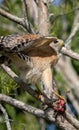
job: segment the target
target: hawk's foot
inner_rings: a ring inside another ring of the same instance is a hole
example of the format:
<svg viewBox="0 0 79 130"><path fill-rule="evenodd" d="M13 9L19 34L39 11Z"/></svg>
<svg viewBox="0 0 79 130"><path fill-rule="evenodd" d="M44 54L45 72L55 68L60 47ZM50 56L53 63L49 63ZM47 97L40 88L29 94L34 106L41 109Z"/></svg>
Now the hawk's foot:
<svg viewBox="0 0 79 130"><path fill-rule="evenodd" d="M66 103L64 99L59 99L59 100L53 103L53 107L56 112L61 113L65 112L66 108Z"/></svg>
<svg viewBox="0 0 79 130"><path fill-rule="evenodd" d="M60 95L55 91L53 89L52 92L53 93L59 98L57 99L63 99L66 103L66 100Z"/></svg>
<svg viewBox="0 0 79 130"><path fill-rule="evenodd" d="M66 108L66 101L63 97L53 90L52 92L58 97L58 100L55 102L53 102L53 106L55 111L61 113L65 112Z"/></svg>

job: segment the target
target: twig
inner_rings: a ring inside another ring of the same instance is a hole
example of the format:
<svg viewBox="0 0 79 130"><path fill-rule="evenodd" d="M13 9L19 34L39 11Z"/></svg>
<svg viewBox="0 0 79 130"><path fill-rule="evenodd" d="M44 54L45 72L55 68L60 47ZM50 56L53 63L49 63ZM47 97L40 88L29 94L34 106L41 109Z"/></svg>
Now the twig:
<svg viewBox="0 0 79 130"><path fill-rule="evenodd" d="M55 14L50 14L50 17L54 16L53 17L52 22L55 22L56 19L64 16L65 15L71 14L72 13L78 10L79 10L79 7L77 7L73 9L66 13L62 13L55 16L53 15Z"/></svg>
<svg viewBox="0 0 79 130"><path fill-rule="evenodd" d="M0 109L3 113L5 120L7 128L7 130L11 130L11 125L10 124L8 115L4 107L0 104Z"/></svg>
<svg viewBox="0 0 79 130"><path fill-rule="evenodd" d="M76 12L76 17L75 15L74 21L72 27L71 32L69 36L65 42L65 45L68 46L71 42L76 33L79 29L79 12Z"/></svg>
<svg viewBox="0 0 79 130"><path fill-rule="evenodd" d="M79 30L79 23L76 23L74 27L73 25L73 28L68 38L65 43L67 47L69 44L70 44L77 31Z"/></svg>
<svg viewBox="0 0 79 130"><path fill-rule="evenodd" d="M17 23L22 26L26 29L27 29L29 33L34 33L34 31L32 27L30 31L28 26L26 26L24 19L25 18L20 18L8 12L3 9L0 8L0 16L1 14L4 18L5 17L10 20Z"/></svg>
<svg viewBox="0 0 79 130"><path fill-rule="evenodd" d="M23 10L23 15L26 21L26 19L30 19L28 18L28 10L27 10L27 5L25 0L21 0L21 3L22 3L22 10ZM27 22L29 22L27 21ZM28 23L28 24L30 24Z"/></svg>
<svg viewBox="0 0 79 130"><path fill-rule="evenodd" d="M35 33L33 29L31 24L30 23L29 19L27 6L26 1L27 0L21 0L23 13L24 19L25 24L27 27L28 32Z"/></svg>

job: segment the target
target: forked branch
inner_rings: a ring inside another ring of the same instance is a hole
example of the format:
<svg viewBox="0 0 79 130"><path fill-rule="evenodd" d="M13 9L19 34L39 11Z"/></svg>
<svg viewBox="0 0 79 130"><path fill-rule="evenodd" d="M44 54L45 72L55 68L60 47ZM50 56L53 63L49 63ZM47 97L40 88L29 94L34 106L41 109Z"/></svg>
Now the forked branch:
<svg viewBox="0 0 79 130"><path fill-rule="evenodd" d="M30 33L35 33L35 32L30 23L29 22L29 25L27 24L25 23L25 19L23 18L21 18L10 13L1 8L0 9L0 15L1 15L6 18L22 26ZM30 25L30 30L29 31L29 26ZM27 21L28 21L28 20L27 19Z"/></svg>

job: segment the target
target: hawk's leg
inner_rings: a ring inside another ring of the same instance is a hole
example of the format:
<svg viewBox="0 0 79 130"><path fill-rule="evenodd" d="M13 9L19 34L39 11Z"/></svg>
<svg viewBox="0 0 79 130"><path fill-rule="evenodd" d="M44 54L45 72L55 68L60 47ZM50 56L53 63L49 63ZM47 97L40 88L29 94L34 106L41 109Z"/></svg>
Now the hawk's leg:
<svg viewBox="0 0 79 130"><path fill-rule="evenodd" d="M51 66L48 66L47 69L44 70L42 76L43 88L43 92L46 97L52 101L53 99L52 88L53 90L52 78L53 80L52 76L53 77L52 73Z"/></svg>
<svg viewBox="0 0 79 130"><path fill-rule="evenodd" d="M53 88L52 92L55 96L55 99L57 99L55 103L54 101L53 104L55 104L54 109L57 113L61 113L65 111L66 107L66 101L62 96L57 93L57 86L55 80L53 78Z"/></svg>

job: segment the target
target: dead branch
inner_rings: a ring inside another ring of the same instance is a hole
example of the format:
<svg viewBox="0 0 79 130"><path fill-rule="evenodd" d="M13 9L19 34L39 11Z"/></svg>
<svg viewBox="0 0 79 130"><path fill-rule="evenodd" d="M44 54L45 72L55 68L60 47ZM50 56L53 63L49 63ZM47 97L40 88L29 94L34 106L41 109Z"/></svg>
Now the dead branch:
<svg viewBox="0 0 79 130"><path fill-rule="evenodd" d="M8 115L4 107L0 104L0 109L2 112L4 116L7 128L7 130L11 130L11 125L10 124Z"/></svg>

